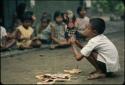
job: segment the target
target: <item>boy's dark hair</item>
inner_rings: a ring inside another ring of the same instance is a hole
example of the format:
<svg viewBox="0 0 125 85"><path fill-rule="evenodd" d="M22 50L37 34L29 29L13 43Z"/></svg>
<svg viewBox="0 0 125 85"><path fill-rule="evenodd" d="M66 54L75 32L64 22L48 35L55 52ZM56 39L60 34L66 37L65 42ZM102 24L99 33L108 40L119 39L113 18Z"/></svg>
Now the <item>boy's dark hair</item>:
<svg viewBox="0 0 125 85"><path fill-rule="evenodd" d="M41 22L45 20L45 22L46 20L48 24L50 22L50 18L46 17L47 16L42 16L40 20L41 20Z"/></svg>
<svg viewBox="0 0 125 85"><path fill-rule="evenodd" d="M62 16L63 19L63 13L59 11L56 11L54 14L54 21L56 21L56 17L61 16Z"/></svg>
<svg viewBox="0 0 125 85"><path fill-rule="evenodd" d="M33 17L33 12L31 11L26 11L23 15L22 19L20 20L23 22L27 20L29 21L33 21L32 15Z"/></svg>
<svg viewBox="0 0 125 85"><path fill-rule="evenodd" d="M48 24L51 20L51 15L46 12L45 11L42 15L40 20L42 20L40 21L46 20Z"/></svg>
<svg viewBox="0 0 125 85"><path fill-rule="evenodd" d="M85 10L86 12L86 8L82 6L79 6L77 9L77 14L79 15L81 10Z"/></svg>
<svg viewBox="0 0 125 85"><path fill-rule="evenodd" d="M105 30L105 21L103 19L99 18L92 18L91 20L90 18L90 23L93 29L97 31L99 33L97 34L102 34Z"/></svg>

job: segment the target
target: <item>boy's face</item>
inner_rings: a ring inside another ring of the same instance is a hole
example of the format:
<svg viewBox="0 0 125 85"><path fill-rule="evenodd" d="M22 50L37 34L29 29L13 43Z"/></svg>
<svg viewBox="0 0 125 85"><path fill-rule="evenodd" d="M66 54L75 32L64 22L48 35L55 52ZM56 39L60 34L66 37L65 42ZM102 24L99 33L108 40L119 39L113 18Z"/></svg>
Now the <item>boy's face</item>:
<svg viewBox="0 0 125 85"><path fill-rule="evenodd" d="M42 28L43 27L47 27L48 25L47 20L42 20L41 23Z"/></svg>
<svg viewBox="0 0 125 85"><path fill-rule="evenodd" d="M80 16L83 17L85 16L86 12L86 11L82 9L80 12Z"/></svg>
<svg viewBox="0 0 125 85"><path fill-rule="evenodd" d="M84 34L82 35L88 38L90 38L96 35L96 31L92 29L91 24L90 24L86 25L86 26L82 34Z"/></svg>
<svg viewBox="0 0 125 85"><path fill-rule="evenodd" d="M32 21L28 20L25 20L23 23L23 25L27 28L32 25Z"/></svg>
<svg viewBox="0 0 125 85"><path fill-rule="evenodd" d="M56 16L56 22L61 23L63 20L62 16L58 16L57 18Z"/></svg>

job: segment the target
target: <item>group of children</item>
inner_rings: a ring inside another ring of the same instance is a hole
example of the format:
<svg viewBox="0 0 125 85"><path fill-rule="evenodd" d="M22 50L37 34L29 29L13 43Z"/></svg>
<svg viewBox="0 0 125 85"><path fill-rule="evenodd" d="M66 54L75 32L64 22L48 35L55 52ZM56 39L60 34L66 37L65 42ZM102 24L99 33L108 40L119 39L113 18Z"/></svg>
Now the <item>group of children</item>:
<svg viewBox="0 0 125 85"><path fill-rule="evenodd" d="M33 34L34 30L32 27L32 25L35 19L33 13L34 12L28 11L24 13L22 18L21 19L21 25L17 26L13 32L11 33L7 33L4 27L1 26L0 28L1 38L1 44L0 46L1 50L10 48L11 47L14 45L18 46L17 47L17 48L22 49L34 47L36 47L40 46L40 42L38 42L33 38Z"/></svg>
<svg viewBox="0 0 125 85"><path fill-rule="evenodd" d="M77 60L80 60L85 57L96 69L94 72L90 73L88 80L89 79L93 79L100 78L104 77L113 72L118 71L119 67L119 59L117 50L113 43L104 35L103 34L104 30L105 32L105 24L104 20L100 18L96 18L90 19L84 14L86 14L86 10L82 7L80 5L77 10L78 18L76 18L74 14L71 10L67 10L67 11L63 13L60 11L55 11L53 19L54 19L53 23L51 20L51 16L47 13L45 11L42 15L41 20L40 18L41 23L39 27L35 29L32 28L32 25L35 19L33 12L28 11L24 13L21 19L21 25L18 26L13 33L9 34L7 34L5 28L4 29L1 25L0 30L1 35L0 39L1 43L0 48L8 48L15 44L20 49L31 48L35 47L39 47L43 44L45 43L50 44L50 48L53 49L57 47L68 46L72 46L73 51ZM84 38L82 37L87 38L88 42L85 46L82 46L79 39ZM80 47L81 49L80 53L79 51L78 51L76 46Z"/></svg>
<svg viewBox="0 0 125 85"><path fill-rule="evenodd" d="M1 49L6 49L11 47L15 44L17 48L22 49L28 48L39 47L43 44L46 43L46 44L50 44L50 48L53 49L57 47L64 46L69 46L70 44L69 39L70 37L75 35L76 37L81 35L80 32L80 30L85 28L85 26L89 21L89 19L86 15L85 17L86 11L82 6L78 7L77 12L79 16L77 19L74 14L71 10L67 10L66 12L57 11L55 12L53 18L53 22L51 19L51 15L46 12L43 13L41 17L40 22L41 22L39 27L35 28L34 29L32 25L36 18L35 17L33 13L34 12L28 11L24 12L20 19L20 24L17 25L12 33L6 33L6 29L1 26L1 42L2 42L0 46ZM6 42L8 42L8 37L10 40L11 41L7 44ZM3 31L4 29L4 33ZM8 45L9 43L9 47ZM82 24L83 23L85 24Z"/></svg>

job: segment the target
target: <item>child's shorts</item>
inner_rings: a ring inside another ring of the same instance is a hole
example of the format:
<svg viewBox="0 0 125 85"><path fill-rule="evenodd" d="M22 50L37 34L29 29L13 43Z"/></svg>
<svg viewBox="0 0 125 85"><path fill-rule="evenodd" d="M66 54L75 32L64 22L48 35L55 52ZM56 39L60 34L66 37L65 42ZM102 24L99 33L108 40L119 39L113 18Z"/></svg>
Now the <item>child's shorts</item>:
<svg viewBox="0 0 125 85"><path fill-rule="evenodd" d="M108 77L112 75L112 72L107 72L106 65L105 63L98 61L97 62L97 63L99 67L102 71L105 75L106 73L107 78Z"/></svg>

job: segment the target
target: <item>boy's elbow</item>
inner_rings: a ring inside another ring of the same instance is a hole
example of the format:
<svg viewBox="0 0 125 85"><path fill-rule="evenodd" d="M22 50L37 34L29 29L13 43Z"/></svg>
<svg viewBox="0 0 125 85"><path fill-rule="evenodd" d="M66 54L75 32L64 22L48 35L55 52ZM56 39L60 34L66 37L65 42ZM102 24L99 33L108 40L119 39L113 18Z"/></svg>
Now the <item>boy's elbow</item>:
<svg viewBox="0 0 125 85"><path fill-rule="evenodd" d="M75 60L79 61L83 58L78 58Z"/></svg>
<svg viewBox="0 0 125 85"><path fill-rule="evenodd" d="M76 58L77 61L79 61L84 57L82 55L78 55Z"/></svg>
<svg viewBox="0 0 125 85"><path fill-rule="evenodd" d="M75 60L79 61L82 60L78 58Z"/></svg>

